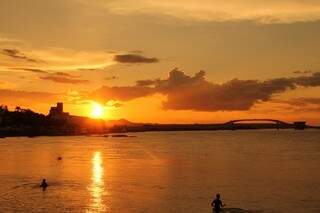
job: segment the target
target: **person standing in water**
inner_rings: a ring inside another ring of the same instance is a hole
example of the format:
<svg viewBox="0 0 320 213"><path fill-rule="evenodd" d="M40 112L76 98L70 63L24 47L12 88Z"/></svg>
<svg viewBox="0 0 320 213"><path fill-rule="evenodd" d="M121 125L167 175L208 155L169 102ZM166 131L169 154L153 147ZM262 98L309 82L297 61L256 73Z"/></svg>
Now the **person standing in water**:
<svg viewBox="0 0 320 213"><path fill-rule="evenodd" d="M44 191L48 185L45 178L44 180L43 178L41 185L40 183L40 186Z"/></svg>
<svg viewBox="0 0 320 213"><path fill-rule="evenodd" d="M220 193L216 194L216 199L213 200L211 204L211 205L213 208L213 212L216 213L220 213L221 209L221 208L225 206L220 199L220 194L218 194Z"/></svg>

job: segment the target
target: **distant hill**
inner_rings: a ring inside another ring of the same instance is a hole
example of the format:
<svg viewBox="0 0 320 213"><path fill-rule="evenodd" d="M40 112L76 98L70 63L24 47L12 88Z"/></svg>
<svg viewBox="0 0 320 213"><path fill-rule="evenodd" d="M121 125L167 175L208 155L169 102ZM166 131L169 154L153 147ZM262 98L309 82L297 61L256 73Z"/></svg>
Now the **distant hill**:
<svg viewBox="0 0 320 213"><path fill-rule="evenodd" d="M108 120L105 122L107 126L134 126L139 124L135 123L129 121L125 119L121 119L117 120Z"/></svg>

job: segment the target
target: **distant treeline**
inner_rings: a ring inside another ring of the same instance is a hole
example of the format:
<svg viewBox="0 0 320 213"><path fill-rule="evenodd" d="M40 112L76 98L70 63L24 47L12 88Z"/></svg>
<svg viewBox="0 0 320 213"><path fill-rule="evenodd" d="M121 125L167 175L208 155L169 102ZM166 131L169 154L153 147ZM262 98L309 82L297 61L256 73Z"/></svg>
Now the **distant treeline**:
<svg viewBox="0 0 320 213"><path fill-rule="evenodd" d="M18 127L16 128L22 127L43 126L45 126L49 124L49 120L45 115L34 112L32 110L28 109L23 109L19 107L15 107L15 111L9 111L7 107L8 106L0 106L0 127Z"/></svg>
<svg viewBox="0 0 320 213"><path fill-rule="evenodd" d="M71 116L66 116L58 118L37 113L29 109L23 109L17 106L14 111L9 111L7 106L2 105L0 108L0 136L27 136L50 135L75 135L101 132L103 127L103 123L85 117Z"/></svg>

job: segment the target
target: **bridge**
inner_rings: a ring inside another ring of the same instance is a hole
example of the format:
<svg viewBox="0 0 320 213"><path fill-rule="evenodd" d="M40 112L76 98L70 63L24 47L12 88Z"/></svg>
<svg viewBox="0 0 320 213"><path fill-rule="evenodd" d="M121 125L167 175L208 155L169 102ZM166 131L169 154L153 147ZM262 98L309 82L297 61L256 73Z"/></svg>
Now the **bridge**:
<svg viewBox="0 0 320 213"><path fill-rule="evenodd" d="M248 129L246 128L252 129L271 128L281 129L290 128L295 128L294 125L280 120L272 119L268 119L262 118L264 119L244 119L232 120L228 122L225 123L225 125L229 127L231 129ZM242 122L252 122L250 123L246 123L242 124Z"/></svg>
<svg viewBox="0 0 320 213"><path fill-rule="evenodd" d="M274 119L240 119L236 120L232 120L228 122L224 123L227 124L233 124L241 122L255 122L253 121L262 122L262 121L269 122L274 122L275 124L282 125L280 124L285 125L289 125L289 123L286 123L286 122Z"/></svg>

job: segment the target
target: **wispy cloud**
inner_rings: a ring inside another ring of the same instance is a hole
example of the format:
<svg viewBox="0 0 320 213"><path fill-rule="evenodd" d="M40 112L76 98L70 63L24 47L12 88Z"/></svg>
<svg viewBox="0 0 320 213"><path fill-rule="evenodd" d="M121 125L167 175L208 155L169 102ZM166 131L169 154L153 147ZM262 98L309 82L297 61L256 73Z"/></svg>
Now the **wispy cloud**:
<svg viewBox="0 0 320 213"><path fill-rule="evenodd" d="M46 74L50 72L41 69L33 68L20 68L16 67L18 68L10 68L13 70L19 70L31 72L41 74Z"/></svg>
<svg viewBox="0 0 320 213"><path fill-rule="evenodd" d="M35 63L39 63L43 61L41 61L27 56L19 50L17 49L11 49L3 48L5 49L1 49L0 53L3 55L7 56L13 59L22 60L29 62Z"/></svg>
<svg viewBox="0 0 320 213"><path fill-rule="evenodd" d="M309 74L314 72L310 70L309 70L296 70L292 72L295 74Z"/></svg>
<svg viewBox="0 0 320 213"><path fill-rule="evenodd" d="M155 63L159 62L159 59L154 57L146 57L141 55L135 54L123 54L119 55L115 55L113 60L119 63Z"/></svg>
<svg viewBox="0 0 320 213"><path fill-rule="evenodd" d="M282 100L276 99L271 101L271 103L279 104L280 106L281 107L289 110L293 112L320 112L320 98L316 97L301 97L299 98L293 98L286 100Z"/></svg>
<svg viewBox="0 0 320 213"><path fill-rule="evenodd" d="M39 76L39 78L43 80L47 80L59 83L74 84L82 84L91 82L89 80L79 79L79 76L75 76L68 73L60 72L55 72L57 73L53 73L47 74L43 76Z"/></svg>
<svg viewBox="0 0 320 213"><path fill-rule="evenodd" d="M94 70L100 70L117 63L113 60L114 54L107 53L103 51L78 51L67 49L50 48L46 49L26 48L19 47L3 48L2 49L0 44L0 58L1 62L0 67L3 70L13 70L28 71L36 73L37 72L39 73L43 71L45 72L49 70L52 72L65 71Z"/></svg>
<svg viewBox="0 0 320 213"><path fill-rule="evenodd" d="M4 37L0 35L0 46L3 47L9 46L7 47L14 46L18 46L23 45L23 42L19 40L15 39L10 39L6 37Z"/></svg>
<svg viewBox="0 0 320 213"><path fill-rule="evenodd" d="M18 104L24 102L22 103L27 103L31 100L35 103L51 103L55 102L60 99L62 99L61 95L59 94L47 92L37 92L21 90L5 89L0 89L0 94L1 102L4 103L14 103Z"/></svg>
<svg viewBox="0 0 320 213"><path fill-rule="evenodd" d="M11 68L14 70L18 70L30 72L34 73L38 75L39 75L39 79L52 81L54 82L61 83L74 84L78 84L89 83L90 81L88 80L80 79L81 76L79 76L65 72L57 71L59 72L54 72L49 70L45 70L33 68Z"/></svg>
<svg viewBox="0 0 320 213"><path fill-rule="evenodd" d="M119 77L115 76L107 76L109 77L104 77L104 80L108 81L117 79Z"/></svg>
<svg viewBox="0 0 320 213"><path fill-rule="evenodd" d="M100 102L106 102L112 100L114 100L127 101L146 96L153 94L154 94L154 89L152 88L140 86L135 85L137 86L124 86L118 87L116 86L112 87L108 86L103 86L100 88L94 91L89 93L88 97L83 97L86 99L92 99L96 100Z"/></svg>
<svg viewBox="0 0 320 213"><path fill-rule="evenodd" d="M124 64L157 63L160 59L153 57L148 57L137 54L123 54L111 53L104 51L77 51L68 49L56 48L41 49L21 47L20 46L4 47L3 48L0 43L0 61L1 59L0 70L13 71L11 70L32 72L38 74L50 74L63 71L64 73L76 71L101 71L110 66L118 64ZM86 83L83 81L72 79L64 79L60 76L54 76L50 76L40 77L43 79L59 82L80 83Z"/></svg>
<svg viewBox="0 0 320 213"><path fill-rule="evenodd" d="M260 0L230 0L226 1L212 0L203 0L200 2L196 0L164 0L158 1L142 0L130 1L132 0L102 1L95 0L91 2L102 5L109 11L119 14L149 14L153 15L157 14L176 17L182 19L190 19L208 21L224 21L251 20L262 23L288 23L306 21L320 20L320 2L317 0L270 0L266 1Z"/></svg>

